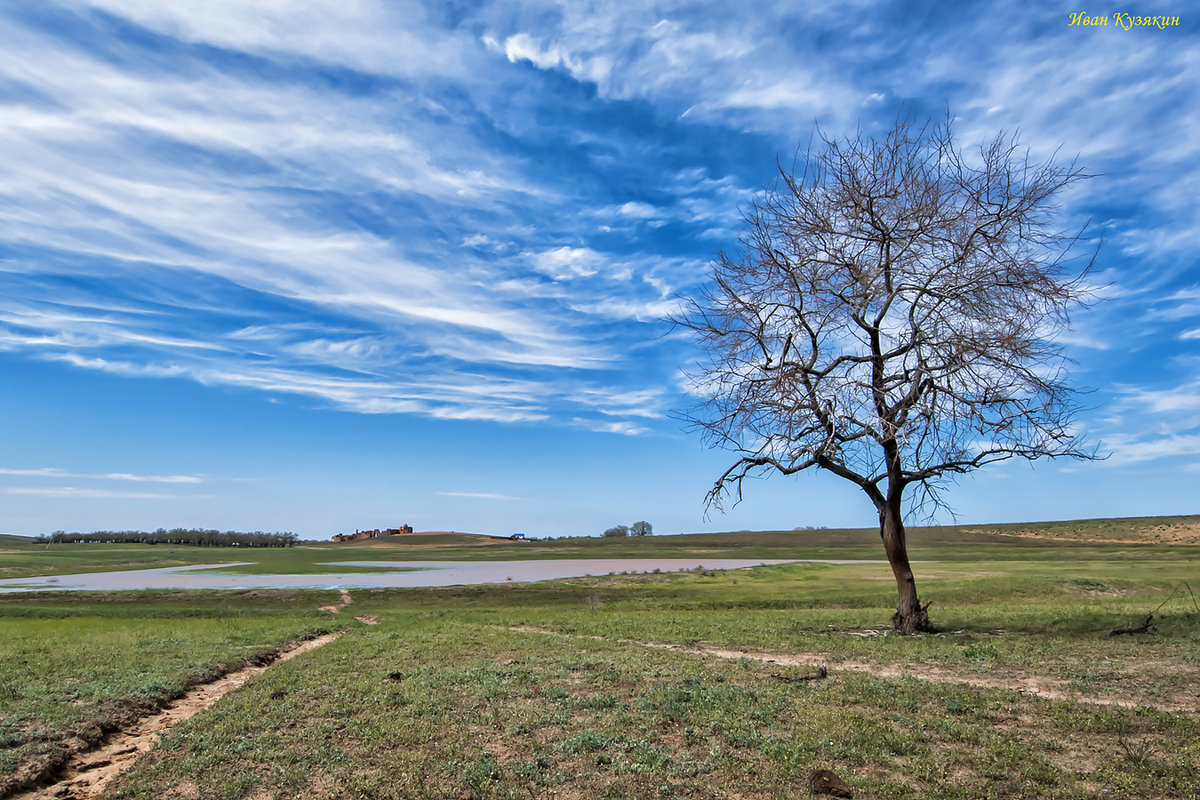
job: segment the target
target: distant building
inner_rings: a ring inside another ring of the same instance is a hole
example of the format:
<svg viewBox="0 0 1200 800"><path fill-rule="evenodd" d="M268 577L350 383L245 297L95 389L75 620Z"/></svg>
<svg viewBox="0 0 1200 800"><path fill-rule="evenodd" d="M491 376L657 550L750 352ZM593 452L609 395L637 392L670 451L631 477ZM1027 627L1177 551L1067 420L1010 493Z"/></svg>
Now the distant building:
<svg viewBox="0 0 1200 800"><path fill-rule="evenodd" d="M356 530L354 534L336 534L332 537L332 541L341 542L372 538L376 538L388 536L411 534L414 532L412 526L404 524L396 528L386 529Z"/></svg>

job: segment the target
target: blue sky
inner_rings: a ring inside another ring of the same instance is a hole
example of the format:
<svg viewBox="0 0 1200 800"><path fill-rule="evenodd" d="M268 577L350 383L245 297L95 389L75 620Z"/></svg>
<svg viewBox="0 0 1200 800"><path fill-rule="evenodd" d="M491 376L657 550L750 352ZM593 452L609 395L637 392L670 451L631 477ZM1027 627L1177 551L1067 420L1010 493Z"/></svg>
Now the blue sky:
<svg viewBox="0 0 1200 800"><path fill-rule="evenodd" d="M1105 463L1004 463L965 479L947 495L960 519L974 522L1200 512L1200 210L1200 5L1124 10L1179 15L1175 28L1069 27L1071 13L1112 14L1105 9L1037 4L845 2L701 4L663 2L515 3L227 0L49 0L0 6L0 532L171 527L290 530L311 539L358 527L392 526L543 535L591 534L646 518L661 532L874 524L874 509L852 486L818 474L753 482L741 506L705 520L702 497L732 457L705 449L671 414L691 406L681 371L698 357L661 319L703 282L713 254L735 244L742 209L819 125L829 135L884 132L904 109L920 117L954 112L959 143L973 146L1001 129L1018 132L1034 159L1077 157L1096 177L1062 196L1062 219L1103 239L1095 277L1104 301L1076 316L1067 343L1077 385L1092 389L1078 425L1111 456Z"/></svg>

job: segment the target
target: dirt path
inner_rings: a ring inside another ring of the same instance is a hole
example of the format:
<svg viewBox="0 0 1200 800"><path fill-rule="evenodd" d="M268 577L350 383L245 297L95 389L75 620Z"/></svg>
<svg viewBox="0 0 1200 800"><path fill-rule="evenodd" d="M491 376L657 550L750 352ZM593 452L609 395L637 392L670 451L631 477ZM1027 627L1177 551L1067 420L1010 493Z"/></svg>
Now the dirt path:
<svg viewBox="0 0 1200 800"><path fill-rule="evenodd" d="M345 589L339 589L339 602L335 605L321 607L319 610L326 611L337 614L354 602L349 591ZM377 625L381 620L378 616L371 614L362 614L354 617L355 620L363 624L370 625Z"/></svg>
<svg viewBox="0 0 1200 800"><path fill-rule="evenodd" d="M989 689L1004 689L1042 698L1105 706L1129 708L1152 708L1163 711L1196 713L1200 706L1200 696L1195 691L1175 693L1170 702L1159 702L1143 699L1136 700L1113 695L1085 695L1069 688L1068 682L1057 678L1033 674L1014 669L1003 675L969 674L949 668L923 664L883 664L849 660L839 660L838 656L822 653L795 653L791 654L761 653L724 649L706 645L688 646L569 634L528 626L514 626L508 630L569 638L613 641L655 649L663 649L695 655L725 659L745 659L784 666L824 667L831 673L842 671L863 672L887 679L909 677L936 683L958 683Z"/></svg>
<svg viewBox="0 0 1200 800"><path fill-rule="evenodd" d="M318 610L329 611L335 614L340 613L341 610L353 603L353 600L348 589L339 589L339 599L337 604L322 607Z"/></svg>
<svg viewBox="0 0 1200 800"><path fill-rule="evenodd" d="M298 644L282 652L269 664L247 667L192 689L158 713L141 719L126 729L112 735L99 748L73 755L55 784L12 796L11 800L90 800L99 796L110 781L133 765L135 761L155 745L163 732L214 704L222 697L271 667L336 640L342 634L334 632Z"/></svg>

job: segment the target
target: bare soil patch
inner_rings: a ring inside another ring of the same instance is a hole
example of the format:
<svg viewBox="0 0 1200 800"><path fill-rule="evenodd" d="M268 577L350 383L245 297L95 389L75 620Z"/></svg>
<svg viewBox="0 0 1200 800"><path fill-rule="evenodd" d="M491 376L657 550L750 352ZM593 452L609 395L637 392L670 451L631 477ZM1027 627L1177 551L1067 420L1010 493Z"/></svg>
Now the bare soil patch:
<svg viewBox="0 0 1200 800"><path fill-rule="evenodd" d="M284 650L268 663L251 666L229 673L215 681L198 686L159 712L142 718L130 726L109 736L101 746L91 750L74 753L61 772L59 780L52 785L15 795L12 800L88 800L99 797L112 779L132 766L134 762L155 745L163 732L211 706L225 695L247 683L250 679L275 665L322 646L338 638L341 634L336 632L298 643Z"/></svg>
<svg viewBox="0 0 1200 800"><path fill-rule="evenodd" d="M964 529L964 532L1023 539L1055 540L1104 544L1143 544L1200 545L1200 522L1188 521L1151 525L1133 530L1109 531L1094 527L1067 529L1057 526L1053 527L1007 530Z"/></svg>
<svg viewBox="0 0 1200 800"><path fill-rule="evenodd" d="M348 590L344 589L339 589L339 599L338 603L334 605L324 606L318 610L329 611L336 614L346 607L352 604L353 600Z"/></svg>

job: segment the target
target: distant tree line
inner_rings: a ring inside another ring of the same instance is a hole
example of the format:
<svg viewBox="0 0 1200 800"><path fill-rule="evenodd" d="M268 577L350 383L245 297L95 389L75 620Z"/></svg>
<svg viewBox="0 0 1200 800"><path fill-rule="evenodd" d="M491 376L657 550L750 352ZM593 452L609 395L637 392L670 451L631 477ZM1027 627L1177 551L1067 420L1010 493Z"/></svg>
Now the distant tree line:
<svg viewBox="0 0 1200 800"><path fill-rule="evenodd" d="M39 536L34 540L43 543L121 543L187 545L214 547L292 547L298 542L298 536L290 532L242 532L176 528L168 530L160 528L152 532L134 531L97 531L88 533L56 531L46 536Z"/></svg>
<svg viewBox="0 0 1200 800"><path fill-rule="evenodd" d="M604 537L617 538L632 536L647 536L652 534L652 527L651 523L644 521L639 521L630 526L618 525L608 529L603 533Z"/></svg>

